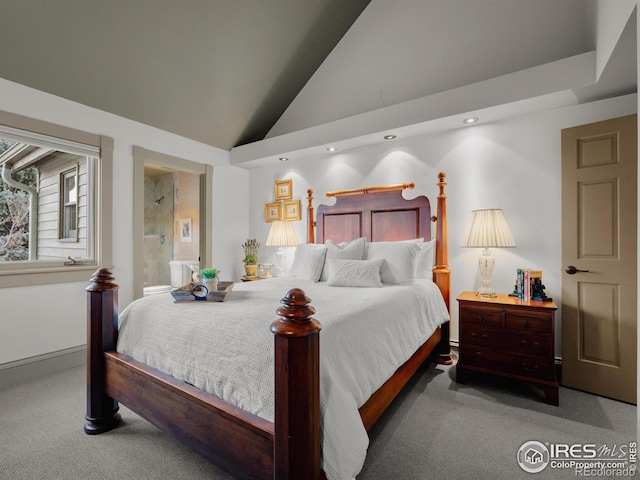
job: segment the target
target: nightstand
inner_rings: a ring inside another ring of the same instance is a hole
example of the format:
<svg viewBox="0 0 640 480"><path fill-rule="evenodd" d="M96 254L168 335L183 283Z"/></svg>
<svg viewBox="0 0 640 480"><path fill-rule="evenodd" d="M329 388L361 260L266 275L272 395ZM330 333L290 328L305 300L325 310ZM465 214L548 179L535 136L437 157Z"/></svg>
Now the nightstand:
<svg viewBox="0 0 640 480"><path fill-rule="evenodd" d="M558 307L552 302L527 301L504 294L499 294L493 298L482 297L473 292L463 292L457 298L459 305L459 358L456 368L456 379L458 383L466 383L469 374L479 372L494 374L526 381L542 390L549 404L558 405L559 399L555 370L555 312Z"/></svg>

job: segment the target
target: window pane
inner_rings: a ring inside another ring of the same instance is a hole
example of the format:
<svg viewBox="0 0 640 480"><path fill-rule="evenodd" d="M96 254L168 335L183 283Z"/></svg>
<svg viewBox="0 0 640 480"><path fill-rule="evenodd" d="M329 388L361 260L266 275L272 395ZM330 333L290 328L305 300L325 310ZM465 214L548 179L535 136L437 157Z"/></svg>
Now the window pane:
<svg viewBox="0 0 640 480"><path fill-rule="evenodd" d="M92 195L94 190L92 168L97 159L47 146L16 142L0 138L0 147L4 146L4 151L0 155L0 166L2 173L0 180L0 262L41 261L57 261L61 264L69 258L90 260L95 249L92 243L94 236ZM37 215L31 222L30 215Z"/></svg>
<svg viewBox="0 0 640 480"><path fill-rule="evenodd" d="M77 199L76 178L76 174L75 169L73 172L69 172L65 174L64 187L65 194L64 195L64 199L65 203L76 203Z"/></svg>

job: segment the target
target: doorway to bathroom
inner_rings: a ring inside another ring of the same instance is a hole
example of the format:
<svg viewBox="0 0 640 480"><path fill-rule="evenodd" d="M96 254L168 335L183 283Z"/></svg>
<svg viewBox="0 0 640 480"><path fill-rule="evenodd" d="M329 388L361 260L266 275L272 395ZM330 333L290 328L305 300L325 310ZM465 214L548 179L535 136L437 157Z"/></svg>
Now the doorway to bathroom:
<svg viewBox="0 0 640 480"><path fill-rule="evenodd" d="M211 248L211 213L212 167L134 146L134 297L138 298L144 295L167 292L190 281L191 272L210 264Z"/></svg>

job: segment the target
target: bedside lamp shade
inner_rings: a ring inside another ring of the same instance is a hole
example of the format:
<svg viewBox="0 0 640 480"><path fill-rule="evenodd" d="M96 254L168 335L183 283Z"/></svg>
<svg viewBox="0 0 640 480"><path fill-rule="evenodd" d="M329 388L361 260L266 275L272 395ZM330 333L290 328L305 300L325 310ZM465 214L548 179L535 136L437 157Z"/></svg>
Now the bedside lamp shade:
<svg viewBox="0 0 640 480"><path fill-rule="evenodd" d="M504 248L515 247L516 245L507 223L504 215L501 209L472 210L472 215L467 227L462 244L463 247L467 247L484 248L483 252L479 260L479 267L482 284L479 294L483 296L496 296L491 284L495 268L495 259L491 254L489 248L494 247Z"/></svg>
<svg viewBox="0 0 640 480"><path fill-rule="evenodd" d="M280 272L283 273L282 265L285 252L283 247L298 246L298 240L292 225L290 221L283 221L277 220L272 222L271 226L265 245L270 246L278 246L279 248L276 254L277 266Z"/></svg>
<svg viewBox="0 0 640 480"><path fill-rule="evenodd" d="M272 223L265 245L282 247L289 246L298 246L298 240L292 225L290 221L283 221L277 220Z"/></svg>

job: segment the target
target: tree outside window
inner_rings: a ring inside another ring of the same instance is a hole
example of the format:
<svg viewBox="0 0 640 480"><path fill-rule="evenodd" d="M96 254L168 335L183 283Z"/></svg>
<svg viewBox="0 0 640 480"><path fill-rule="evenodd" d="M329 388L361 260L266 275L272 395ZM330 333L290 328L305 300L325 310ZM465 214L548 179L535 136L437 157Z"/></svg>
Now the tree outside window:
<svg viewBox="0 0 640 480"><path fill-rule="evenodd" d="M11 186L0 179L0 262L20 260L29 260L29 238L28 234L29 224L29 198L27 193ZM14 178L19 182L35 188L37 181L37 170L32 167L13 174ZM15 142L0 139L0 155L13 146Z"/></svg>

